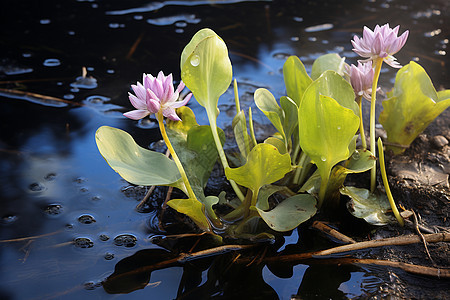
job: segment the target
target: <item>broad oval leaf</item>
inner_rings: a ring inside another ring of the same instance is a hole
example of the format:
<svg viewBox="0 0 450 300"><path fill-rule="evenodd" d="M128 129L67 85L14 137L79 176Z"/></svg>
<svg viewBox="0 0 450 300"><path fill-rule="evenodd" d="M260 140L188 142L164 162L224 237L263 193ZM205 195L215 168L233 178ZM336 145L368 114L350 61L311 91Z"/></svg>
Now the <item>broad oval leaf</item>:
<svg viewBox="0 0 450 300"><path fill-rule="evenodd" d="M263 185L272 183L284 177L291 169L291 162L289 154L280 154L277 148L268 144L257 144L250 152L247 158L247 163L241 167L235 168L225 168L225 174L229 180L233 180L237 183L243 186L251 189L254 193L259 191L259 190Z"/></svg>
<svg viewBox="0 0 450 300"><path fill-rule="evenodd" d="M181 59L181 76L183 81L192 92L200 105L204 106L208 113L217 116L219 112L217 106L219 97L229 88L232 78L232 69L231 62L228 56L228 50L223 40L210 29L202 29L194 35L190 42L183 51Z"/></svg>
<svg viewBox="0 0 450 300"><path fill-rule="evenodd" d="M269 227L274 230L282 232L291 230L295 228L300 224L311 218L317 212L316 203L316 199L312 196L308 194L300 194L287 198L273 209L267 212L256 207L259 214Z"/></svg>
<svg viewBox="0 0 450 300"><path fill-rule="evenodd" d="M311 159L317 166L321 175L322 179L328 178L332 167L337 163L350 157L349 145L353 140L355 134L359 126L359 117L351 110L342 106L335 100L330 97L319 95L312 85L306 92L299 109L299 136L301 148L306 152Z"/></svg>
<svg viewBox="0 0 450 300"><path fill-rule="evenodd" d="M150 186L151 185L165 185L178 186L177 182L181 177L175 163L163 154L145 149L139 146L129 134L122 130L107 126L101 126L96 133L96 140L97 146L101 154L110 166L123 178L129 182L138 185Z"/></svg>
<svg viewBox="0 0 450 300"><path fill-rule="evenodd" d="M290 56L284 64L283 68L283 72L284 80L288 97L289 97L299 106L304 93L308 87L313 81L308 75L304 66L300 59L296 56Z"/></svg>
<svg viewBox="0 0 450 300"><path fill-rule="evenodd" d="M208 220L204 212L204 206L199 200L188 198L190 199L173 199L167 202L167 205L179 212L184 214L188 216L202 229L208 231L210 227Z"/></svg>
<svg viewBox="0 0 450 300"><path fill-rule="evenodd" d="M424 69L418 63L411 62L402 68L397 73L393 91L388 94L389 98L382 102L384 110L380 114L379 121L383 126L387 133L387 141L392 144L399 144L400 148L388 144L386 148L394 150L394 154L400 154L405 150L405 146L409 146L416 137L441 113L450 106L450 90L436 92L431 80Z"/></svg>
<svg viewBox="0 0 450 300"><path fill-rule="evenodd" d="M282 134L285 140L285 135L283 127L284 119L284 115L283 110L279 107L277 102L275 98L269 90L262 88L260 88L255 91L254 96L254 100L256 105L266 116L271 122L281 135Z"/></svg>
<svg viewBox="0 0 450 300"><path fill-rule="evenodd" d="M345 58L341 58L337 53L330 53L321 56L316 59L312 65L311 78L315 80L320 77L323 72L330 70L337 72L340 76L344 75L345 62Z"/></svg>
<svg viewBox="0 0 450 300"><path fill-rule="evenodd" d="M342 187L340 190L341 194L349 196L352 199L347 203L347 207L350 213L356 217L365 219L369 223L373 225L385 225L392 222L395 222L395 219L385 213L391 209L389 202L385 194L372 194L369 190L360 188L352 187Z"/></svg>

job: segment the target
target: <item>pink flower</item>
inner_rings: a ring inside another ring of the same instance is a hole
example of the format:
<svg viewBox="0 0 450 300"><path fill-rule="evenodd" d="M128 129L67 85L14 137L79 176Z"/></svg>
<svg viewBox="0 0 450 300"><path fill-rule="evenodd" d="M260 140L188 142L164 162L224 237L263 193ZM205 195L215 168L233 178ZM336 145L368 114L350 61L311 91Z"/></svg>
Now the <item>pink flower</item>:
<svg viewBox="0 0 450 300"><path fill-rule="evenodd" d="M371 101L372 86L374 75L374 70L372 67L372 63L373 62L369 61L365 63L358 62L358 66L352 65L350 66L346 65L346 71L350 78L350 82L354 90L356 96L362 96L368 100Z"/></svg>
<svg viewBox="0 0 450 300"><path fill-rule="evenodd" d="M406 42L409 32L408 30L398 37L399 25L392 29L391 30L388 23L382 26L376 25L374 31L372 31L368 28L364 26L363 35L361 39L356 36L355 35L353 40L351 41L355 52L362 57L367 58L365 61L373 60L377 58L382 58L389 66L396 68L400 68L401 66L393 55L397 53L402 48Z"/></svg>
<svg viewBox="0 0 450 300"><path fill-rule="evenodd" d="M161 70L156 78L149 74L143 74L143 85L139 82L135 85L131 86L135 94L135 95L129 93L129 99L131 103L136 109L123 114L130 119L138 120L155 113L162 111L164 116L174 121L182 121L176 114L175 109L184 106L190 99L193 93L189 93L183 100L178 101L180 93L185 87L184 83L181 81L176 90L174 91L172 74L165 76Z"/></svg>

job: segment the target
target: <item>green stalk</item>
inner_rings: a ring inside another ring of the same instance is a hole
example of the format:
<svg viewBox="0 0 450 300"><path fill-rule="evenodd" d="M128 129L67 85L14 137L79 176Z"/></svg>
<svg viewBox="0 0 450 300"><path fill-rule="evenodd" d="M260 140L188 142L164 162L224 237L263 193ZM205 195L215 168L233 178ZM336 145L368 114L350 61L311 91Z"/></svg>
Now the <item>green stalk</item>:
<svg viewBox="0 0 450 300"><path fill-rule="evenodd" d="M317 207L320 209L324 201L326 193L328 183L329 175L327 177L323 178L321 178L321 183L319 193L319 199Z"/></svg>
<svg viewBox="0 0 450 300"><path fill-rule="evenodd" d="M163 115L161 111L157 112L156 114L159 125L160 131L166 145L169 150L172 157L180 173L185 186L188 193L189 198L197 200L197 199L188 180L187 176L183 167L168 137L164 126L163 119Z"/></svg>
<svg viewBox="0 0 450 300"><path fill-rule="evenodd" d="M359 107L360 121L360 130L359 128L361 140L363 149L366 149L367 147L366 139L365 134L363 122L362 107L362 96L359 96L356 101L357 102Z"/></svg>
<svg viewBox="0 0 450 300"><path fill-rule="evenodd" d="M207 109L208 121L209 119L209 121L213 136L219 155L222 165L224 169L229 168L229 167L223 148L222 144L219 137L218 132L216 121L217 120L213 119L213 114L209 113ZM245 197L240 189L237 185L233 180L229 180L230 183L233 189L240 200L243 201Z"/></svg>
<svg viewBox="0 0 450 300"><path fill-rule="evenodd" d="M256 137L255 137L253 124L252 113L251 107L249 107L249 128L251 139L254 147L255 146L257 145Z"/></svg>
<svg viewBox="0 0 450 300"><path fill-rule="evenodd" d="M383 60L382 58L378 58L374 60L375 65L375 69L373 82L372 87L371 107L370 114L370 147L372 154L376 157L375 131L375 122L376 94L377 86ZM376 167L374 166L371 170L371 184L370 189L372 193L375 191L376 185Z"/></svg>
<svg viewBox="0 0 450 300"><path fill-rule="evenodd" d="M381 138L378 138L378 141L379 159L381 175L387 196L392 210L398 222L401 226L404 226L404 221L399 212L397 208L391 192L390 189L387 177L385 166L384 155L383 144Z"/></svg>

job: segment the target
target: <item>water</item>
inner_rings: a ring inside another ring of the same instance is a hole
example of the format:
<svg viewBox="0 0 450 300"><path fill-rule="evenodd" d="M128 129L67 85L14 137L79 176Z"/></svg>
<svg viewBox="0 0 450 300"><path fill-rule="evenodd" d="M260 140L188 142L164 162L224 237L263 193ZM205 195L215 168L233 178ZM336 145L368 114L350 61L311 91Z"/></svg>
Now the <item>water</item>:
<svg viewBox="0 0 450 300"><path fill-rule="evenodd" d="M129 193L128 185L105 162L96 148L94 134L99 126L107 125L127 130L143 148L158 142L159 138L157 127L152 121L136 122L124 118L121 114L132 109L127 96L131 84L141 80L143 72L155 75L161 70L180 80L179 57L184 46L198 29L210 26L227 42L239 88L242 109L252 108L257 137L267 136L266 120L253 103L252 94L257 87L267 88L278 98L285 94L281 68L288 55L299 55L309 71L313 60L324 53L337 52L354 64L357 58L351 50L350 39L366 25L372 28L377 23L401 24L400 33L409 28L411 33L405 48L395 56L403 65L413 58L425 67L437 88L448 87L448 27L449 9L447 1L435 0L426 3L407 1L329 1L325 2L289 1L201 1L127 2L81 1L6 1L0 13L2 22L0 56L0 167L1 173L0 240L15 240L0 243L0 299L93 299L114 297L172 299L177 297L177 292L207 298L222 295L288 299L297 295L308 298L313 296L339 298L363 297L396 291L405 292L399 286L414 290L411 277L394 269L399 279L393 283L385 268L378 269L318 264L298 264L291 266L261 266L245 269L229 266L229 255L189 264L152 272L147 287L124 295L108 295L99 283L113 273L118 262L142 250L156 253L162 248L151 240L158 232L157 208L165 194L161 192L141 213L134 209L146 191ZM235 111L232 89L221 98L218 123L222 127L230 126ZM303 234L294 231L283 246L284 251L301 247L304 242ZM196 113L199 124L207 124L207 118L201 106L192 99L189 105ZM395 72L387 67L380 82L389 86ZM420 284L434 286L435 281L423 279ZM220 284L211 285L216 278Z"/></svg>

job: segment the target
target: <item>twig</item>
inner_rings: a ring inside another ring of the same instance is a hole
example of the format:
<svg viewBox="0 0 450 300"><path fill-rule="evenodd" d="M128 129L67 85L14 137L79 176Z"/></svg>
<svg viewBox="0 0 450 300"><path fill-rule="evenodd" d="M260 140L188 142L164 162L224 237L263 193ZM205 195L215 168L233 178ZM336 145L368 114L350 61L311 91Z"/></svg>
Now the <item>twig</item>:
<svg viewBox="0 0 450 300"><path fill-rule="evenodd" d="M136 50L138 46L141 42L144 36L145 36L145 32L142 32L133 44L130 49L127 55L126 54L126 59L129 60L130 60L132 56Z"/></svg>
<svg viewBox="0 0 450 300"><path fill-rule="evenodd" d="M328 256L336 254L341 254L352 251L385 246L402 245L414 244L422 242L421 238L416 235L410 235L406 236L402 236L382 239L360 242L352 244L340 246L324 250L303 253L266 257L263 261L264 263L271 262L287 262L300 261L315 258L325 258ZM450 242L450 233L436 233L434 234L429 234L423 236L427 242ZM251 260L248 258L239 259L239 263L247 263Z"/></svg>
<svg viewBox="0 0 450 300"><path fill-rule="evenodd" d="M330 227L324 223L319 221L314 221L312 225L310 226L312 227L319 230L332 237L344 243L349 244L353 244L357 242L353 240L353 239L349 237Z"/></svg>
<svg viewBox="0 0 450 300"><path fill-rule="evenodd" d="M430 276L440 278L450 278L450 269L444 268L445 269L440 268L430 267L420 265L416 265L402 262L398 262L386 260L372 259L344 258L332 258L334 259L312 260L306 262L312 264L333 264L337 265L342 264L355 264L372 265L387 266L401 269L407 272L414 274L425 276Z"/></svg>
<svg viewBox="0 0 450 300"><path fill-rule="evenodd" d="M142 208L147 202L153 192L156 187L157 186L151 186L144 197L136 207L136 210L139 211L142 209Z"/></svg>
<svg viewBox="0 0 450 300"><path fill-rule="evenodd" d="M3 243L18 242L32 240L48 236L54 235L61 232L63 230L59 230L57 231L45 234L35 236L20 238L5 240L0 240L0 243Z"/></svg>
<svg viewBox="0 0 450 300"><path fill-rule="evenodd" d="M17 95L28 96L36 98L43 100L47 100L65 103L74 105L79 106L84 106L84 104L72 101L45 95L29 92L11 89L8 89L0 88L0 92L2 92L8 94L13 94ZM6 96L8 95L3 95Z"/></svg>
<svg viewBox="0 0 450 300"><path fill-rule="evenodd" d="M257 245L225 245L219 247L203 250L194 253L186 254L188 253L183 253L178 256L177 257L159 262L152 265L137 268L131 271L119 274L113 277L116 280L128 276L145 272L150 272L156 270L167 268L175 265L182 264L189 261L222 254L234 251L241 251L249 249L254 247Z"/></svg>
<svg viewBox="0 0 450 300"><path fill-rule="evenodd" d="M437 266L436 265L434 261L431 256L427 246L427 242L424 237L420 230L418 225L418 221L416 213L412 210L414 218L415 229L417 233L421 238L427 254L429 258L433 265L433 266Z"/></svg>

